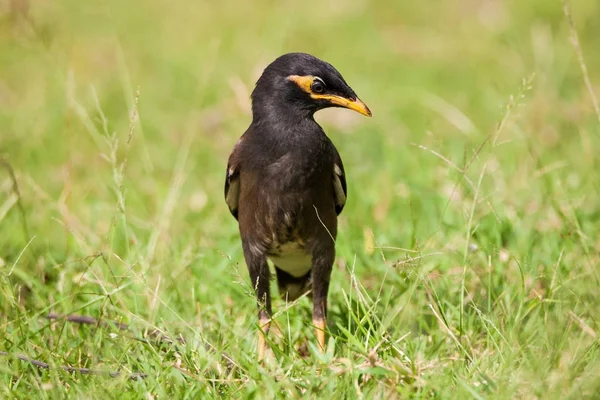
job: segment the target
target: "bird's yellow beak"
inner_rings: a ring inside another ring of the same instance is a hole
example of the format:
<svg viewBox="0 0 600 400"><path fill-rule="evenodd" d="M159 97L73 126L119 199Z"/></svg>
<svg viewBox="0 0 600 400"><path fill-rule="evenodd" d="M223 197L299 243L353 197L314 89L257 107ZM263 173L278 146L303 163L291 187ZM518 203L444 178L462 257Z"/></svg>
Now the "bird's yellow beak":
<svg viewBox="0 0 600 400"><path fill-rule="evenodd" d="M311 98L324 100L335 105L349 109L357 112L368 117L372 116L371 112L367 105L358 98L354 99L348 99L340 96L330 95L323 95L311 94Z"/></svg>
<svg viewBox="0 0 600 400"><path fill-rule="evenodd" d="M312 99L325 101L334 105L346 108L357 112L363 115L370 117L373 115L367 105L359 99L349 99L341 96L328 94L319 94L315 93L311 90L311 86L315 78L312 76L304 76L292 75L287 78L294 82L304 91L310 95Z"/></svg>

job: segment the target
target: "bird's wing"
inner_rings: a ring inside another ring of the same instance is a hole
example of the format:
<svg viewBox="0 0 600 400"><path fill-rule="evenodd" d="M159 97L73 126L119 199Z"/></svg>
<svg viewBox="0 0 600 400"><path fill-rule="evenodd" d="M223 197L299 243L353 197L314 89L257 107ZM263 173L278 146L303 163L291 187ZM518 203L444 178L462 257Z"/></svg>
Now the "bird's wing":
<svg viewBox="0 0 600 400"><path fill-rule="evenodd" d="M335 201L335 207L337 215L341 213L345 205L347 196L347 188L345 174L343 164L340 156L338 152L334 148L334 168L333 181Z"/></svg>
<svg viewBox="0 0 600 400"><path fill-rule="evenodd" d="M241 140L240 138L234 147L228 161L224 191L226 202L232 215L237 219L238 217L238 208L240 193L240 181L239 177L240 173L239 153Z"/></svg>

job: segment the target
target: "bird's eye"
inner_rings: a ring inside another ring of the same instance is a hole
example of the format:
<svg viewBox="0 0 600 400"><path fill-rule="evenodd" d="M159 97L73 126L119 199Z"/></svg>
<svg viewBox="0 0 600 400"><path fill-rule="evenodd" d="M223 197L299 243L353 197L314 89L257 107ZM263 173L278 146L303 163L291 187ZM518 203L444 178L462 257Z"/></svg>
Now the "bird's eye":
<svg viewBox="0 0 600 400"><path fill-rule="evenodd" d="M324 92L326 88L325 83L319 78L315 78L311 85L311 90L314 94L315 93L319 94Z"/></svg>

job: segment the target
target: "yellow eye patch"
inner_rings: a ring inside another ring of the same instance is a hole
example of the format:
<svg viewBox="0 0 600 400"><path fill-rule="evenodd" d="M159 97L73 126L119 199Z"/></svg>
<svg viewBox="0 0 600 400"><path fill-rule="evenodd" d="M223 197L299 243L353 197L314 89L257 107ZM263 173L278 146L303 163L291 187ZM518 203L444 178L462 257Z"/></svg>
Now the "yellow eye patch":
<svg viewBox="0 0 600 400"><path fill-rule="evenodd" d="M287 78L287 79L296 83L301 89L307 93L312 94L313 94L311 87L313 82L314 82L315 78L314 76L304 76L292 75Z"/></svg>
<svg viewBox="0 0 600 400"><path fill-rule="evenodd" d="M333 105L350 109L370 117L372 114L368 107L358 98L352 99L348 99L341 96L326 94L317 94L312 91L312 85L316 78L316 77L310 75L306 76L290 75L287 79L297 84L300 88L302 90L310 95L310 97L316 100L321 100L329 102Z"/></svg>

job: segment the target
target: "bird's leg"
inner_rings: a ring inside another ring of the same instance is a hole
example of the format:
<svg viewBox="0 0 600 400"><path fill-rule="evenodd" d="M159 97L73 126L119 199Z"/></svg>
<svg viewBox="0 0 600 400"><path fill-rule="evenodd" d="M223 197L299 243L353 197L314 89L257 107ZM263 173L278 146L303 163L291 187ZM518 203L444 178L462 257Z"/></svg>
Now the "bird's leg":
<svg viewBox="0 0 600 400"><path fill-rule="evenodd" d="M257 358L259 362L263 360L267 346L266 338L270 329L270 318L266 312L262 308L259 312L259 324L258 339L257 354Z"/></svg>
<svg viewBox="0 0 600 400"><path fill-rule="evenodd" d="M324 351L326 347L326 339L325 334L327 311L327 301L330 278L334 257L335 259L335 250L330 249L323 254L319 254L313 255L312 281L313 317L313 322L318 343L321 351Z"/></svg>
<svg viewBox="0 0 600 400"><path fill-rule="evenodd" d="M265 255L258 256L245 249L244 253L252 284L255 289L259 310L258 315L259 321L258 344L257 352L259 361L263 360L267 345L266 338L269 331L271 319L271 300L269 287L270 273Z"/></svg>
<svg viewBox="0 0 600 400"><path fill-rule="evenodd" d="M257 296L259 309L258 315L259 319L258 344L257 352L259 361L262 361L267 347L266 339L270 329L271 321L271 303L269 287L268 268L265 261L266 277L265 274L261 274L253 280L256 284L255 288Z"/></svg>

